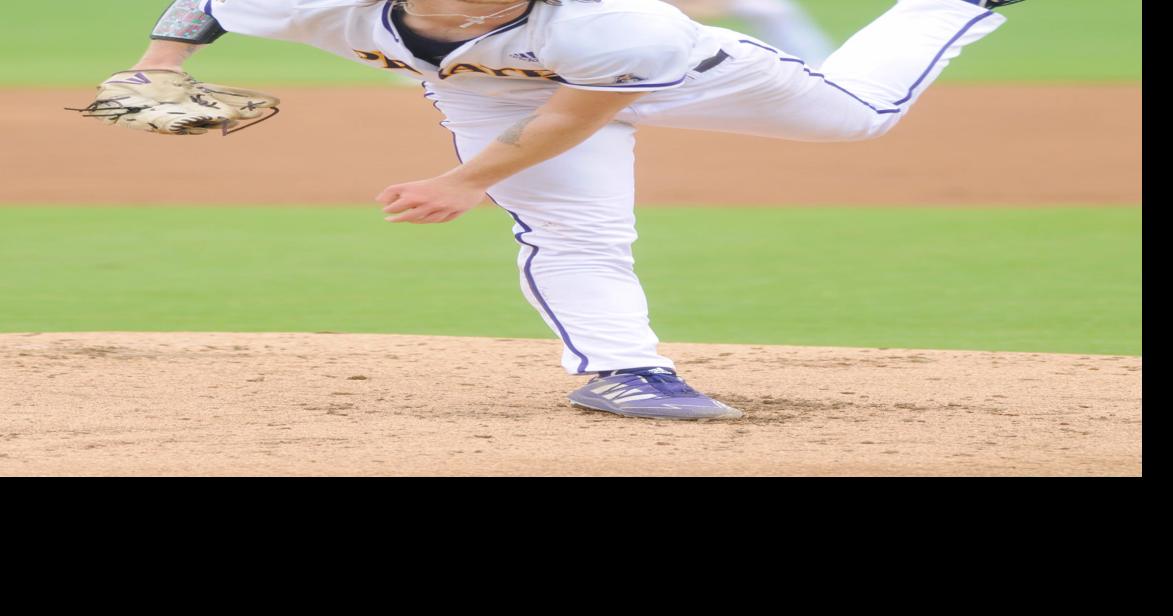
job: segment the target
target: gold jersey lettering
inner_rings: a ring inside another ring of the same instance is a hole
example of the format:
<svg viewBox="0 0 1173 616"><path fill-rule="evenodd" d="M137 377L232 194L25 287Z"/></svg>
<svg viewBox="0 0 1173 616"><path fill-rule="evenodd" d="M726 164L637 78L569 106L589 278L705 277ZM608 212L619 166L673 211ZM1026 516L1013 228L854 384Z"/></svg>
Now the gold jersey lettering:
<svg viewBox="0 0 1173 616"><path fill-rule="evenodd" d="M387 57L385 54L379 51L372 51L354 50L357 56L362 60L382 63L383 68L394 70L406 70L417 74L421 74L419 71L402 61Z"/></svg>
<svg viewBox="0 0 1173 616"><path fill-rule="evenodd" d="M555 81L561 81L560 77L552 71L541 69L531 69L511 67L499 68L492 68L477 64L459 63L444 69L440 72L440 78L445 79L454 75L469 73L476 73L504 77L513 77L547 79Z"/></svg>
<svg viewBox="0 0 1173 616"><path fill-rule="evenodd" d="M458 63L442 71L440 75L442 79L454 75L466 73L475 73L490 74L491 71L480 65L465 63Z"/></svg>

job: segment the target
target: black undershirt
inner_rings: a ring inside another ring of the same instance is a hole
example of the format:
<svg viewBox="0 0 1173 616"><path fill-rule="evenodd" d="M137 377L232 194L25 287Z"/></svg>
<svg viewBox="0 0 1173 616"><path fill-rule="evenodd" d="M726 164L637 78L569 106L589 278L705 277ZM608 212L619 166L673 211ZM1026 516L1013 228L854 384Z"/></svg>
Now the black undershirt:
<svg viewBox="0 0 1173 616"><path fill-rule="evenodd" d="M396 4L392 10L391 17L395 27L402 39L403 44L418 58L439 67L445 57L472 39L452 42L435 40L421 35L417 33L404 23L404 10L402 5ZM527 17L530 11L527 9L522 15L500 27L504 27Z"/></svg>

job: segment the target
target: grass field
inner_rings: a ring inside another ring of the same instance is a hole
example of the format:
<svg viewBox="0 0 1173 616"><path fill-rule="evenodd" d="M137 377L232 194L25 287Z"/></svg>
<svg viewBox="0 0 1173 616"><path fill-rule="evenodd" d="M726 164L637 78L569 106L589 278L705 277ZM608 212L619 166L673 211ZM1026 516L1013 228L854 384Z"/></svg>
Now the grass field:
<svg viewBox="0 0 1173 616"><path fill-rule="evenodd" d="M1139 208L957 209L745 209L661 208L640 211L642 238L636 246L638 270L646 284L658 333L667 341L728 342L1126 354L1141 353L1141 213ZM381 224L378 210L351 208L0 208L0 262L13 265L0 269L0 332L134 330L387 332L548 338L549 332L518 292L509 217L495 210L477 210L453 225L408 227Z"/></svg>
<svg viewBox="0 0 1173 616"><path fill-rule="evenodd" d="M1023 81L1040 82L1135 81L1141 78L1141 0L1036 0L1005 9L1010 20L993 41L983 42L960 58L945 75L943 81ZM168 3L164 0L119 0L115 4L94 2L8 3L0 29L0 84L15 86L93 85L109 74L132 64L142 52L151 26ZM300 84L389 83L391 76L301 45L229 35L193 59L189 70L205 79L256 85L279 83ZM843 40L890 6L892 0L819 0L804 3L836 40ZM742 24L724 23L730 27L740 28Z"/></svg>
<svg viewBox="0 0 1173 616"><path fill-rule="evenodd" d="M966 209L745 209L661 208L641 210L638 268L653 306L653 325L667 341L730 342L1129 354L1141 353L1141 212L1139 206L1132 208ZM39 208L36 203L0 209L0 332L117 330L328 331L546 337L551 334L519 294L508 218L493 210L475 211L453 226L401 227L381 224L377 210L353 208ZM1135 82L1141 79L1141 0L1037 0L1005 9L1011 22L948 69L944 81L1061 82ZM111 2L10 3L0 24L0 87L90 86L137 59L166 0L121 0ZM189 70L205 79L248 85L388 84L393 76L303 46L230 35L192 60ZM892 0L818 0L804 3L821 23L840 41L884 10Z"/></svg>

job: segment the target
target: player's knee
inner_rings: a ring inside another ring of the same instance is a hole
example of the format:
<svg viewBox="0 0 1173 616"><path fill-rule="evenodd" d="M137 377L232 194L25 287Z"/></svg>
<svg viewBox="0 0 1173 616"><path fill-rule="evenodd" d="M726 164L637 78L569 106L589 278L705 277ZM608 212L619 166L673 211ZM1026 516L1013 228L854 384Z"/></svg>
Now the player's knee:
<svg viewBox="0 0 1173 616"><path fill-rule="evenodd" d="M837 117L834 123L811 124L795 130L791 126L779 137L783 138L814 142L833 143L865 141L878 138L888 133L899 120L899 115L864 114L863 113Z"/></svg>
<svg viewBox="0 0 1173 616"><path fill-rule="evenodd" d="M884 116L871 117L854 125L845 127L843 131L837 136L836 141L851 142L866 141L879 138L887 134L899 122L900 114L893 114Z"/></svg>

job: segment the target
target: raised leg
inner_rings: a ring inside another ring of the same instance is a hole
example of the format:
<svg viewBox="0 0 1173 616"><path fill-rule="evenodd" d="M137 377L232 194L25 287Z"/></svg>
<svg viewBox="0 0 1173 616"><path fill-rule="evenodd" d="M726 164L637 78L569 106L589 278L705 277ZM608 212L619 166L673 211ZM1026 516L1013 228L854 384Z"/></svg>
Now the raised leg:
<svg viewBox="0 0 1173 616"><path fill-rule="evenodd" d="M801 141L855 141L878 137L891 129L962 49L996 30L1006 18L963 0L900 0L894 7L852 37L816 71L799 59L749 36L737 42L728 51L734 59L699 77L706 85L694 84L695 95L646 99L635 106L641 122L656 125L744 133Z"/></svg>

